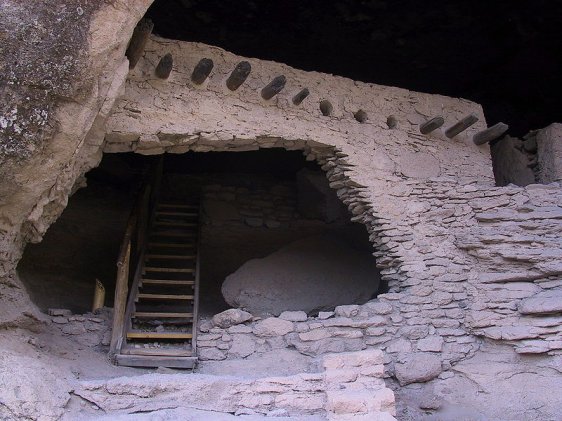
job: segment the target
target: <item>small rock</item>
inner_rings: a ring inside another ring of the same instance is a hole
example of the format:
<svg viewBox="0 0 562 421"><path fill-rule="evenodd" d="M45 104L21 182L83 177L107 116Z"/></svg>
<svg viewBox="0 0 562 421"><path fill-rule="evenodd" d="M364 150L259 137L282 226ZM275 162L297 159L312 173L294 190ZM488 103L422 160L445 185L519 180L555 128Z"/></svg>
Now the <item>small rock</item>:
<svg viewBox="0 0 562 421"><path fill-rule="evenodd" d="M254 334L261 337L282 336L293 331L294 327L292 322L273 317L270 317L256 324L253 330Z"/></svg>
<svg viewBox="0 0 562 421"><path fill-rule="evenodd" d="M359 311L359 306L357 305L343 305L341 306L337 306L335 309L335 314L339 316L344 317L350 318L358 315Z"/></svg>
<svg viewBox="0 0 562 421"><path fill-rule="evenodd" d="M213 326L211 322L206 320L202 322L201 322L199 326L199 331L203 333L206 333L210 331L210 330Z"/></svg>
<svg viewBox="0 0 562 421"><path fill-rule="evenodd" d="M335 313L332 311L328 311L330 312L319 312L318 315L318 319L323 320L325 320L329 318L334 316Z"/></svg>
<svg viewBox="0 0 562 421"><path fill-rule="evenodd" d="M285 311L280 314L279 318L285 320L293 322L303 322L307 320L307 314L303 311Z"/></svg>
<svg viewBox="0 0 562 421"><path fill-rule="evenodd" d="M212 321L213 325L223 328L228 328L234 325L240 324L252 319L252 314L242 310L238 309L229 309L224 311L213 316Z"/></svg>
<svg viewBox="0 0 562 421"><path fill-rule="evenodd" d="M72 314L73 313L69 310L67 309L57 309L52 308L48 309L48 315L53 316L71 316Z"/></svg>
<svg viewBox="0 0 562 421"><path fill-rule="evenodd" d="M368 310L369 310L376 314L382 315L389 314L391 313L393 309L391 304L385 302L377 301L373 301L366 303L364 306L368 308Z"/></svg>
<svg viewBox="0 0 562 421"><path fill-rule="evenodd" d="M252 329L250 326L244 325L240 324L242 325L236 325L232 326L227 329L227 332L231 334L235 334L239 333L242 334L248 333L252 333Z"/></svg>
<svg viewBox="0 0 562 421"><path fill-rule="evenodd" d="M547 291L541 292L529 298L524 299L519 303L518 310L521 314L529 315L562 313L562 291L557 290Z"/></svg>
<svg viewBox="0 0 562 421"><path fill-rule="evenodd" d="M103 323L104 321L104 319L96 317L89 317L88 320L95 323Z"/></svg>
<svg viewBox="0 0 562 421"><path fill-rule="evenodd" d="M442 349L444 341L442 337L437 335L432 335L434 336L429 336L418 341L417 347L419 351L440 352Z"/></svg>
<svg viewBox="0 0 562 421"><path fill-rule="evenodd" d="M198 356L200 360L205 361L209 360L218 361L226 359L226 354L225 352L215 348L199 348L198 351Z"/></svg>
<svg viewBox="0 0 562 421"><path fill-rule="evenodd" d="M269 417L287 417L289 414L287 410L281 408L268 412L266 415Z"/></svg>
<svg viewBox="0 0 562 421"><path fill-rule="evenodd" d="M441 359L436 355L424 353L413 353L406 356L403 361L395 364L395 375L400 385L404 386L411 383L424 382L431 380L439 375L442 371Z"/></svg>
<svg viewBox="0 0 562 421"><path fill-rule="evenodd" d="M81 324L67 324L62 328L62 332L66 334L73 335L79 335L85 333L86 333L86 331L85 327Z"/></svg>
<svg viewBox="0 0 562 421"><path fill-rule="evenodd" d="M254 353L256 349L256 344L249 335L234 335L233 338L228 355L235 358L244 358Z"/></svg>
<svg viewBox="0 0 562 421"><path fill-rule="evenodd" d="M406 353L411 351L411 349L412 345L411 345L410 341L400 338L391 342L387 345L386 352L389 353Z"/></svg>
<svg viewBox="0 0 562 421"><path fill-rule="evenodd" d="M60 324L65 324L69 322L68 318L66 317L57 316L52 318L53 323Z"/></svg>

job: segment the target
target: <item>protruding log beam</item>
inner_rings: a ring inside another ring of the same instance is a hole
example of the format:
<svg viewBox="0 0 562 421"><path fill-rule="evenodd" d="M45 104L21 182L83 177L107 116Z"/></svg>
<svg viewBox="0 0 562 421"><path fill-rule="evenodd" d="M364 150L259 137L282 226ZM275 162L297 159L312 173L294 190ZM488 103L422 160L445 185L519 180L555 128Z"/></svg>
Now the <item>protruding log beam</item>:
<svg viewBox="0 0 562 421"><path fill-rule="evenodd" d="M398 122L397 118L393 115L389 115L387 119L387 124L388 128L393 129L396 127L397 127Z"/></svg>
<svg viewBox="0 0 562 421"><path fill-rule="evenodd" d="M152 21L147 18L142 18L139 22L135 28L132 35L130 42L125 54L129 61L129 68L132 69L135 67L139 60L142 56L145 48L146 43L153 29L154 25Z"/></svg>
<svg viewBox="0 0 562 421"><path fill-rule="evenodd" d="M200 85L205 81L210 74L214 66L213 60L206 58L202 58L195 67L191 75L191 79L195 84Z"/></svg>
<svg viewBox="0 0 562 421"><path fill-rule="evenodd" d="M473 136L473 142L477 145L482 145L498 138L504 134L509 128L509 126L502 122L500 122L490 127L485 130L479 132Z"/></svg>
<svg viewBox="0 0 562 421"><path fill-rule="evenodd" d="M324 116L329 116L332 114L333 108L332 104L327 100L322 100L320 103L319 107L321 112Z"/></svg>
<svg viewBox="0 0 562 421"><path fill-rule="evenodd" d="M293 97L292 101L294 105L299 105L309 96L310 92L308 88L304 88Z"/></svg>
<svg viewBox="0 0 562 421"><path fill-rule="evenodd" d="M286 77L283 75L281 75L276 77L267 85L261 90L261 95L263 99L268 100L272 98L280 92L285 87L286 81Z"/></svg>
<svg viewBox="0 0 562 421"><path fill-rule="evenodd" d="M444 118L440 116L437 116L421 124L419 129L422 134L428 134L442 126L444 123Z"/></svg>
<svg viewBox="0 0 562 421"><path fill-rule="evenodd" d="M465 130L477 122L480 119L476 115L470 114L451 127L446 130L445 134L448 138L452 138Z"/></svg>
<svg viewBox="0 0 562 421"><path fill-rule="evenodd" d="M161 79L167 79L172 71L173 65L173 58L171 53L166 53L160 60L156 67L155 72L156 76Z"/></svg>
<svg viewBox="0 0 562 421"><path fill-rule="evenodd" d="M367 121L368 120L368 116L366 112L363 110L361 109L354 113L354 117L358 122L363 123Z"/></svg>
<svg viewBox="0 0 562 421"><path fill-rule="evenodd" d="M227 87L232 91L236 90L242 85L249 75L251 71L251 67L250 63L246 61L241 61L232 72L226 82Z"/></svg>

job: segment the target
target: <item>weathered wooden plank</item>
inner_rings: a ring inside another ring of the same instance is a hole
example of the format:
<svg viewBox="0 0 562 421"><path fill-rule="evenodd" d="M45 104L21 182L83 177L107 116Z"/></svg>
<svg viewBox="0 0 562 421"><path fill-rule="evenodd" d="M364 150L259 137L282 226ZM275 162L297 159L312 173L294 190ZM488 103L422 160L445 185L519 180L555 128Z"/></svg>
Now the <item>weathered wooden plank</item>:
<svg viewBox="0 0 562 421"><path fill-rule="evenodd" d="M146 332L133 330L126 333L127 338L130 339L192 339L192 333L174 332Z"/></svg>
<svg viewBox="0 0 562 421"><path fill-rule="evenodd" d="M134 30L128 47L125 54L129 61L129 68L132 69L135 67L139 60L143 55L146 44L154 26L153 22L150 19L144 18L137 25Z"/></svg>
<svg viewBox="0 0 562 421"><path fill-rule="evenodd" d="M155 69L155 73L158 78L163 79L167 79L169 76L173 68L173 57L171 53L166 53L160 60L158 64Z"/></svg>
<svg viewBox="0 0 562 421"><path fill-rule="evenodd" d="M470 114L446 130L445 134L448 138L452 138L459 134L477 122L480 119L476 115Z"/></svg>
<svg viewBox="0 0 562 421"><path fill-rule="evenodd" d="M169 268L149 267L144 267L143 272L143 273L148 272L157 272L176 273L193 273L195 269L191 268Z"/></svg>
<svg viewBox="0 0 562 421"><path fill-rule="evenodd" d="M196 84L201 85L207 79L211 72L214 66L213 60L206 58L202 58L195 67L193 71L191 76L191 80Z"/></svg>
<svg viewBox="0 0 562 421"><path fill-rule="evenodd" d="M232 91L236 90L242 85L249 75L251 71L251 67L250 63L246 61L243 61L238 64L229 76L226 82L227 87Z"/></svg>
<svg viewBox="0 0 562 421"><path fill-rule="evenodd" d="M128 289L129 267L131 250L130 235L127 240L124 255L119 261L118 265L114 303L114 308L111 340L110 345L110 355L116 354L122 345L122 334L124 326Z"/></svg>
<svg viewBox="0 0 562 421"><path fill-rule="evenodd" d="M190 369L196 366L197 361L197 357L176 357L158 356L128 355L120 354L116 356L116 363L121 366L142 367L160 367L177 368Z"/></svg>
<svg viewBox="0 0 562 421"><path fill-rule="evenodd" d="M121 354L128 355L154 356L173 357L190 357L194 354L190 349L178 348L137 348L129 346L121 350Z"/></svg>
<svg viewBox="0 0 562 421"><path fill-rule="evenodd" d="M156 294L144 293L140 293L137 295L137 299L143 299L166 300L193 300L194 296L193 295L179 294Z"/></svg>
<svg viewBox="0 0 562 421"><path fill-rule="evenodd" d="M419 129L421 134L428 134L440 127L444 124L444 118L440 116L437 116L421 124Z"/></svg>
<svg viewBox="0 0 562 421"><path fill-rule="evenodd" d="M176 259L187 260L191 260L195 259L196 255L175 255L155 254L147 254L146 257L148 259Z"/></svg>
<svg viewBox="0 0 562 421"><path fill-rule="evenodd" d="M293 104L295 105L299 105L309 96L310 92L308 88L304 88L295 95L292 99Z"/></svg>
<svg viewBox="0 0 562 421"><path fill-rule="evenodd" d="M504 134L509 128L507 124L500 122L487 129L479 132L473 136L473 142L477 145L482 145L498 138Z"/></svg>
<svg viewBox="0 0 562 421"><path fill-rule="evenodd" d="M272 98L280 92L285 87L286 81L286 77L283 75L281 75L276 77L267 85L261 90L261 95L263 99L268 100Z"/></svg>
<svg viewBox="0 0 562 421"><path fill-rule="evenodd" d="M141 318L192 318L194 313L179 312L134 312L132 317Z"/></svg>

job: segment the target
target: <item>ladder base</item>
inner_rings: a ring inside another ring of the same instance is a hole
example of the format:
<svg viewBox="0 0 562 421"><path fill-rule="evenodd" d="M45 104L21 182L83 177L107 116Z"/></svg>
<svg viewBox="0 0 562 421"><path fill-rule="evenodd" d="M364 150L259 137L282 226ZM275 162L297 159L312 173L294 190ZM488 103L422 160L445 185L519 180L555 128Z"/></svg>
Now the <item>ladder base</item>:
<svg viewBox="0 0 562 421"><path fill-rule="evenodd" d="M155 368L160 367L190 369L194 368L196 366L198 359L197 357L187 357L165 356L156 356L134 355L117 354L115 357L116 364L120 366L139 367Z"/></svg>

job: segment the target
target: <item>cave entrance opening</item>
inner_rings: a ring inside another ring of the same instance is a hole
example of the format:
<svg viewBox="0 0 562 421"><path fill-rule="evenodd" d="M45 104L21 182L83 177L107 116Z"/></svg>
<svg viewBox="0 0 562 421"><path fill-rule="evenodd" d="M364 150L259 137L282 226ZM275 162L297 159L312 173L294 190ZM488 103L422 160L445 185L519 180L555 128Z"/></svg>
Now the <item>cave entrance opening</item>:
<svg viewBox="0 0 562 421"><path fill-rule="evenodd" d="M315 161L306 161L301 152L274 148L243 152L194 152L149 156L128 153L105 154L99 166L86 174L87 187L76 190L58 221L52 225L41 243L28 246L18 267L18 273L36 304L44 311L50 308L66 308L75 313L85 313L91 309L96 278L101 281L106 291L105 306L114 306L115 267L130 214L147 173L158 161L162 162L158 193L160 203L196 205L199 264L199 319L206 319L230 307L243 308L258 316L277 315L286 310L304 310L309 316L345 304L362 304L383 291L365 225L350 222L351 215L329 184L325 174ZM179 222L168 209L160 223L166 224ZM132 271L129 276L129 289L134 275ZM162 252L147 249L147 253L157 254Z"/></svg>

